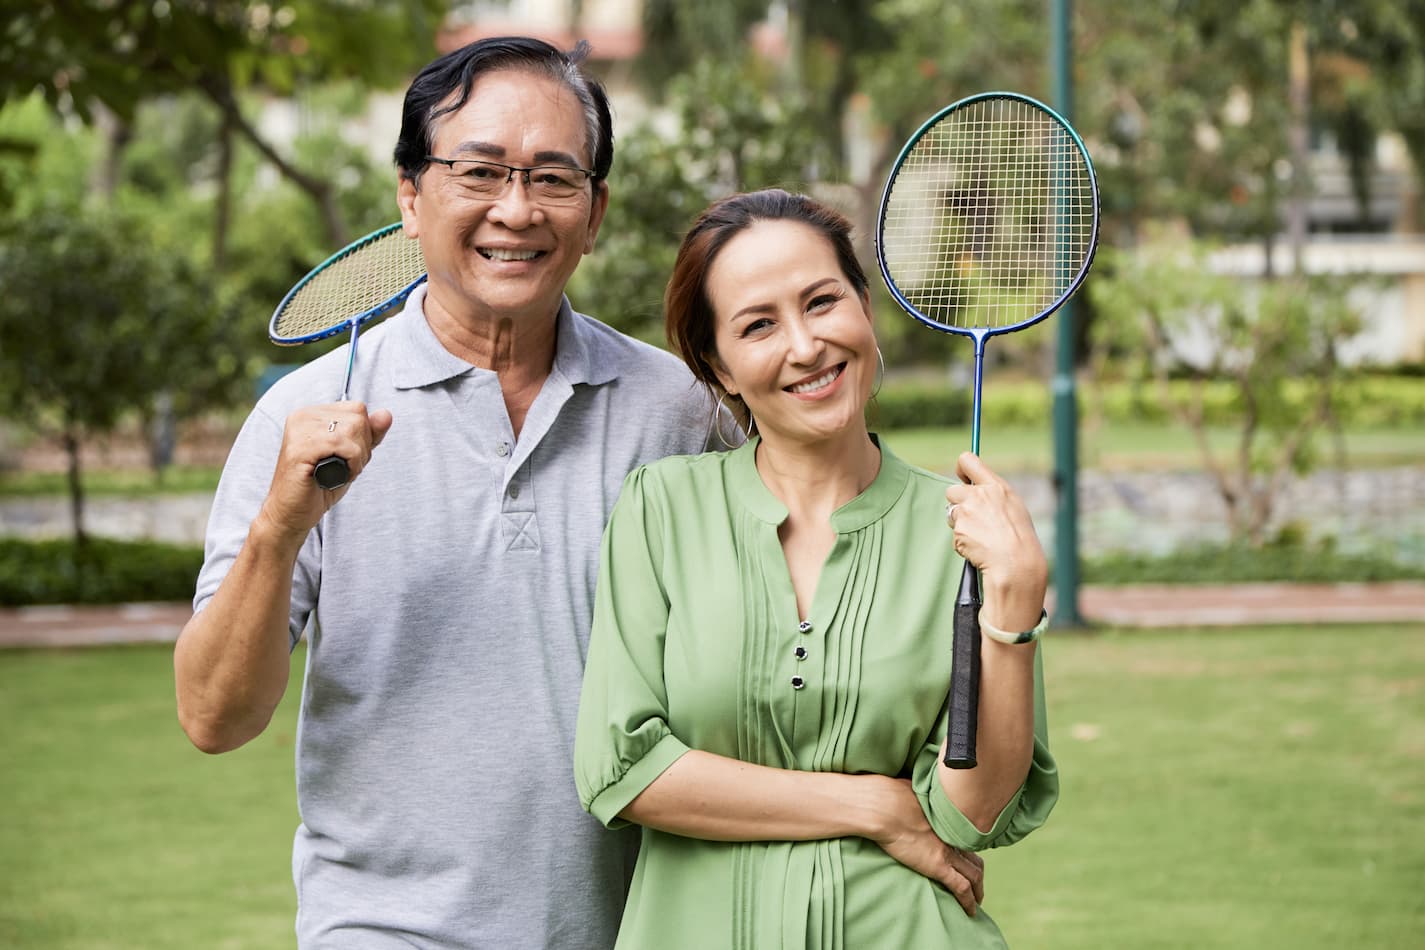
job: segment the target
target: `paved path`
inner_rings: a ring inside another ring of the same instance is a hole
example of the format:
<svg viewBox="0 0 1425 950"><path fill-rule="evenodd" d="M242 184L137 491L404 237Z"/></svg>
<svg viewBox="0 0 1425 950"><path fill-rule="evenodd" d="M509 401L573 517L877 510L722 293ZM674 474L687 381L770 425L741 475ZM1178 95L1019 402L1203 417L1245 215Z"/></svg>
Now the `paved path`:
<svg viewBox="0 0 1425 950"><path fill-rule="evenodd" d="M1081 590L1080 611L1093 625L1152 628L1284 623L1425 623L1425 582L1395 582L1377 584L1306 585L1296 584L1249 584L1224 587L1197 587L1182 585L1154 585L1123 587L1086 587ZM131 604L108 607L47 606L0 610L0 647L69 647L141 642L172 642L192 612L187 604Z"/></svg>

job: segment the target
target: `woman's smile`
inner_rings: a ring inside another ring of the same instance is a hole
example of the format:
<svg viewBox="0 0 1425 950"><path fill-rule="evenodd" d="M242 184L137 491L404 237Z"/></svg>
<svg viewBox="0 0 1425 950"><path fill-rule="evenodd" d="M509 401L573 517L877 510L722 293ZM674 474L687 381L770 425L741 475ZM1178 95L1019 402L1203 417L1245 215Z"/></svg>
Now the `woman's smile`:
<svg viewBox="0 0 1425 950"><path fill-rule="evenodd" d="M846 363L842 362L815 376L795 383L783 388L788 392L795 396L807 398L824 398L832 393L841 379Z"/></svg>

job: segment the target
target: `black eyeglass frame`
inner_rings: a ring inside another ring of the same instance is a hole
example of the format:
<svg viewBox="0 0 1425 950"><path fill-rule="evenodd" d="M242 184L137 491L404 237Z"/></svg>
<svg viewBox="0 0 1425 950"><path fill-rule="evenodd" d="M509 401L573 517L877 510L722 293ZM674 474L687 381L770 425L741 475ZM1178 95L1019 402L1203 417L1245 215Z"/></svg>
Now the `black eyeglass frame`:
<svg viewBox="0 0 1425 950"><path fill-rule="evenodd" d="M541 169L557 169L561 171L573 171L583 173L586 177L586 182L599 180L596 171L574 165L548 163L534 166L522 167L483 158L449 159L426 154L425 161L443 165L454 171L454 166L458 163L464 162L504 168L508 172L504 183L507 188L512 182L516 173L522 173L524 186L528 189L531 183L531 173Z"/></svg>

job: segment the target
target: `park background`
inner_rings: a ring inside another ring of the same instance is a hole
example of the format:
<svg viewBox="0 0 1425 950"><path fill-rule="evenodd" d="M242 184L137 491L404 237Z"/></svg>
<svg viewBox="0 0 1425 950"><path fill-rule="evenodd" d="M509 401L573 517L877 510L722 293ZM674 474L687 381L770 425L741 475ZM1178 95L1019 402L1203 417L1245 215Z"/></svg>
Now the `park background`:
<svg viewBox="0 0 1425 950"><path fill-rule="evenodd" d="M532 32L567 48L583 38L613 98L617 136L610 216L569 290L574 306L639 337L661 343L660 294L683 228L711 198L773 184L815 192L853 217L868 267L879 193L900 145L931 113L966 94L1010 88L1062 106L1056 47L1072 83L1072 118L1096 162L1104 204L1100 256L1071 313L989 347L983 455L1026 495L1050 553L1062 550L1052 378L1065 327L1077 394L1075 568L1091 588L1165 583L1209 597L1224 584L1348 582L1363 591L1417 589L1425 577L1425 1L1111 0L784 0L515 0L477 4L435 0L0 0L0 610L35 618L78 604L182 601L190 596L208 500L233 433L263 384L322 349L276 350L264 334L273 306L299 277L345 242L396 219L391 159L404 83L434 55L481 36ZM1053 744L1065 774L1064 796L1049 825L1017 848L989 855L988 906L1016 947L1414 947L1425 941L1425 610L1389 624L1142 629L1093 621L1046 644ZM295 687L267 733L240 751L212 759L189 747L175 723L168 646L0 651L0 946L62 948L290 946ZM889 371L872 422L911 461L945 472L968 441L970 344L914 324L876 287L878 331Z"/></svg>

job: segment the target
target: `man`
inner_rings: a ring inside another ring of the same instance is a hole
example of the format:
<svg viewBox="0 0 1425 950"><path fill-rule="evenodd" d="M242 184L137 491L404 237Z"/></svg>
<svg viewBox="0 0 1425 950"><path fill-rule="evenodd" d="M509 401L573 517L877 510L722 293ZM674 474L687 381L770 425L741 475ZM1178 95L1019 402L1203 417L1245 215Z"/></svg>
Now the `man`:
<svg viewBox="0 0 1425 950"><path fill-rule="evenodd" d="M211 753L236 748L262 732L285 690L291 649L311 621L296 765L300 819L293 854L299 946L351 950L401 947L600 948L612 947L636 844L635 832L610 835L580 809L572 780L571 749L602 527L626 474L644 461L705 448L714 406L679 361L572 311L563 291L581 256L592 251L607 206L613 135L605 92L578 69L583 50L567 55L537 40L502 38L479 42L432 62L408 89L396 159L400 175L397 196L405 232L420 241L430 278L399 314L363 335L349 403L312 405L340 391L345 352L326 355L285 378L260 400L235 443L216 496L192 618L174 651L179 718L194 744ZM350 461L351 482L323 492L311 478L315 462L336 454Z"/></svg>

